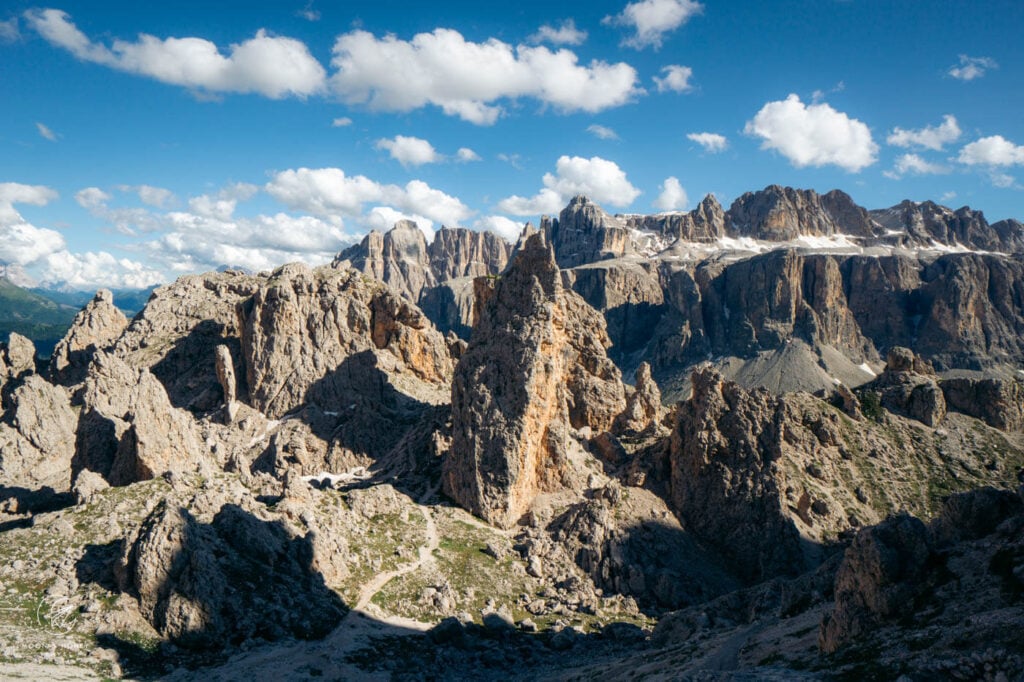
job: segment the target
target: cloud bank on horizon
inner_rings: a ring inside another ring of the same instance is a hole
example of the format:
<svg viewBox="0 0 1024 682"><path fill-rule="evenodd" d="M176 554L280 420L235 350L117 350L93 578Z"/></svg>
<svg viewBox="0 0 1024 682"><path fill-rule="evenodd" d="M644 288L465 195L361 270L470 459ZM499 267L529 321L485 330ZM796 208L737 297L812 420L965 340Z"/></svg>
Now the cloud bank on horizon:
<svg viewBox="0 0 1024 682"><path fill-rule="evenodd" d="M470 16L463 7L436 21L424 10L389 8L336 9L310 2L251 11L249 17L213 10L192 15L134 7L32 7L0 16L0 47L13 74L0 92L21 105L3 112L0 163L0 263L19 268L44 285L77 288L148 286L188 272L231 266L261 271L292 260L321 264L371 229L387 230L399 219L413 219L428 236L443 225L492 230L513 240L526 220L557 212L577 193L617 211L690 209L690 198L712 192L725 199L774 182L822 189L851 184L865 205L890 205L903 198L970 198L975 206L1012 217L1022 189L1013 173L1024 161L1024 126L993 93L1024 100L1014 53L994 48L1024 25L1024 11L1000 0L975 12L984 52L972 43L952 48L930 42L918 61L885 52L887 24L871 21L880 10L836 2L797 22L779 21L780 1L728 16L720 5L692 0L617 0L583 8L566 3L526 8L513 17L485 7ZM921 23L949 21L956 9L902 9ZM855 23L868 35L842 30L843 21ZM1001 22L985 21L987 12L1001 12ZM877 51L860 50L873 36ZM182 26L204 26L200 36Z"/></svg>

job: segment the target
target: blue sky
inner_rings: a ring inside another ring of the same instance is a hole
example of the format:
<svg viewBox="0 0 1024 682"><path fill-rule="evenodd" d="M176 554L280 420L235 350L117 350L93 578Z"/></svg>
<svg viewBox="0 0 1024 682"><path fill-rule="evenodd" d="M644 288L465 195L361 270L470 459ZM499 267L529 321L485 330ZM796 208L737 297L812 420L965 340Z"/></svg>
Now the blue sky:
<svg viewBox="0 0 1024 682"><path fill-rule="evenodd" d="M1024 4L1017 1L804 0L747 2L656 0L575 3L523 2L510 9L481 2L314 2L66 2L52 6L8 1L0 9L0 202L0 261L46 285L73 288L141 286L224 265L263 269L295 259L319 264L372 228L386 228L400 216L414 217L427 232L449 223L512 234L524 222L555 211L581 190L615 213L690 209L710 192L727 205L741 193L775 183L824 191L840 187L867 208L887 207L907 198L982 209L990 220L1024 217L1024 128L1022 84Z"/></svg>

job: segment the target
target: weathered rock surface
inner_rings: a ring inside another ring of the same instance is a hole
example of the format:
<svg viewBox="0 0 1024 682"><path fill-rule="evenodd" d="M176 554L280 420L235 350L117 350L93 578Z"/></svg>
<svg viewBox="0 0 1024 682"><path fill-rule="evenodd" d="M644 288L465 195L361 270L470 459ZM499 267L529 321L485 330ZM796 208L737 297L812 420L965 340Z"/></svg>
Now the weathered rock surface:
<svg viewBox="0 0 1024 682"><path fill-rule="evenodd" d="M6 396L17 383L28 374L35 372L35 347L32 341L12 331L6 344L0 344L0 388L5 398L4 403L6 408Z"/></svg>
<svg viewBox="0 0 1024 682"><path fill-rule="evenodd" d="M26 377L21 385L13 391L10 408L0 424L0 487L11 486L33 490L48 488L55 493L69 490L71 482L71 463L75 450L75 434L78 424L78 419L70 404L70 397L64 388L50 384L38 375L33 374Z"/></svg>
<svg viewBox="0 0 1024 682"><path fill-rule="evenodd" d="M965 644L973 640L985 646L997 645L1007 638L997 617L970 618L975 612L998 612L1012 605L1024 584L1020 577L1024 564L1024 504L1019 496L1008 491L984 488L949 497L940 516L928 527L916 518L901 514L860 532L846 552L835 579L835 606L820 625L819 646L828 654L859 640L886 637L886 628L915 619L939 621L942 627L962 630L954 636Z"/></svg>
<svg viewBox="0 0 1024 682"><path fill-rule="evenodd" d="M732 204L727 214L729 235L776 241L789 241L801 236L830 236L841 234L863 237L873 237L875 233L875 226L867 211L855 204L849 196L837 189L822 196L811 190L800 190L772 185L761 191L745 193Z"/></svg>
<svg viewBox="0 0 1024 682"><path fill-rule="evenodd" d="M671 239L677 239L688 242L712 243L726 236L726 215L715 196L708 194L694 210L687 213L682 212L635 216L625 216L626 225L634 229L656 232Z"/></svg>
<svg viewBox="0 0 1024 682"><path fill-rule="evenodd" d="M554 250L556 260L560 268L569 268L623 255L634 251L630 236L630 229L622 218L610 215L589 199L581 195L573 198L556 219L546 219L540 227Z"/></svg>
<svg viewBox="0 0 1024 682"><path fill-rule="evenodd" d="M1002 221L990 226L981 211L975 211L965 206L955 211L928 201L918 203L908 200L890 208L870 212L871 218L887 230L903 232L899 240L908 245L930 245L935 243L953 246L961 246L985 251L1020 252L1024 246L1024 231L1018 221Z"/></svg>
<svg viewBox="0 0 1024 682"><path fill-rule="evenodd" d="M471 312L463 311L457 318L445 304L455 302L447 298L452 288L445 285L454 280L499 274L507 266L512 246L492 232L479 232L462 228L442 227L428 245L422 231L411 221L400 221L384 235L373 230L357 245L352 246L338 255L331 267L340 269L350 267L383 282L409 300L436 311L438 316L429 315L443 331L453 330L462 331L460 325L470 325Z"/></svg>
<svg viewBox="0 0 1024 682"><path fill-rule="evenodd" d="M438 394L446 391L453 367L443 337L416 308L379 283L366 279L355 270L313 269L295 263L276 270L239 309L243 355L251 404L273 419L309 402L329 411L351 410L356 397L379 398L386 390L402 392L410 398L426 402L439 403Z"/></svg>
<svg viewBox="0 0 1024 682"><path fill-rule="evenodd" d="M133 368L115 355L99 351L95 355L86 377L82 397L82 411L78 430L74 472L89 469L100 474L113 485L123 485L152 478L167 472L189 472L198 470L205 460L206 448L199 438L194 422L188 413L172 406L164 387L148 370Z"/></svg>
<svg viewBox="0 0 1024 682"><path fill-rule="evenodd" d="M615 425L616 430L625 432L640 433L658 430L665 411L661 401L661 392L652 377L650 365L646 363L641 363L637 370L633 389L627 393L625 410L616 418Z"/></svg>
<svg viewBox="0 0 1024 682"><path fill-rule="evenodd" d="M608 343L602 318L573 292L564 290L551 248L540 233L529 238L485 304L479 305L480 317L468 346L457 366L452 391L452 444L443 466L444 491L468 510L495 524L506 528L516 522L539 492L559 488L567 482L572 470L567 455L570 445L570 430L586 427L598 432L607 430L625 405L619 372L604 353Z"/></svg>
<svg viewBox="0 0 1024 682"><path fill-rule="evenodd" d="M192 648L218 648L252 639L276 640L288 637L303 639L321 637L337 625L346 610L338 597L325 586L322 576L311 569L313 553L308 537L294 537L280 522L265 522L236 505L226 503L207 525L198 522L188 511L165 499L154 509L133 538L127 540L118 569L122 589L137 596L142 614L160 634L177 644Z"/></svg>
<svg viewBox="0 0 1024 682"><path fill-rule="evenodd" d="M55 382L69 385L78 383L84 379L85 374L95 350L108 350L127 327L128 321L124 314L113 304L113 295L109 290L100 289L95 296L76 316L71 327L55 347L50 360L49 370L50 376Z"/></svg>
<svg viewBox="0 0 1024 682"><path fill-rule="evenodd" d="M880 397L881 403L886 409L915 419L929 426L937 426L946 415L946 401L930 366L914 354L910 349L897 346L890 349L885 370L879 378L864 387L864 391L876 391Z"/></svg>
<svg viewBox="0 0 1024 682"><path fill-rule="evenodd" d="M215 364L215 348L222 344L228 345L234 358L241 358L240 343L241 332L236 311L238 304L252 296L260 286L261 278L234 271L183 276L173 283L155 290L146 306L136 317L115 344L113 353L137 369L148 369L163 385L173 405L199 413L217 409L222 401L222 389L218 381ZM244 367L236 366L235 373L244 380ZM245 400L246 387L239 386L239 398Z"/></svg>
<svg viewBox="0 0 1024 682"><path fill-rule="evenodd" d="M953 377L939 381L948 408L983 420L991 426L1008 431L1018 431L1024 428L1024 387L1019 380L999 378Z"/></svg>

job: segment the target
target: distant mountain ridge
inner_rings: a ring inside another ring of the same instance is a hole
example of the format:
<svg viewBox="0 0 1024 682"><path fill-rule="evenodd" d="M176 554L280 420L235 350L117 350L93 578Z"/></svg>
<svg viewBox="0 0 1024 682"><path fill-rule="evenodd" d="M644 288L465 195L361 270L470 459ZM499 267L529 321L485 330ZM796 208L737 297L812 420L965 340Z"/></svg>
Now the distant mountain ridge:
<svg viewBox="0 0 1024 682"><path fill-rule="evenodd" d="M982 213L965 207L955 210L930 202L905 201L888 209L867 211L839 189L824 193L775 185L741 195L727 210L710 194L691 211L643 215L612 215L584 196L574 197L557 217L542 217L539 228L553 248L563 282L604 315L612 345L608 353L628 376L642 362L648 362L669 396L685 396L691 367L709 360L744 386L765 386L777 391L829 389L837 380L853 386L872 380L889 348L908 345L923 353L940 371L1010 369L1024 362L1022 295L1024 284L1024 225L1012 219L989 224ZM349 265L379 279L418 305L441 330L469 338L477 299L473 277L501 275L514 247L494 235L444 227L430 245L412 223L401 223L386 234L373 233L337 257L335 267Z"/></svg>

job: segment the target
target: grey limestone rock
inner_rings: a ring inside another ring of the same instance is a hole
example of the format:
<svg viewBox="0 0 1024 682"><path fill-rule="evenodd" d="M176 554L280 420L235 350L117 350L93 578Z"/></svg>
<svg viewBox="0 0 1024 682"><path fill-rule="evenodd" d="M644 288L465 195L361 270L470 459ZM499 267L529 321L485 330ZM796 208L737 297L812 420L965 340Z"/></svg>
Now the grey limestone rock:
<svg viewBox="0 0 1024 682"><path fill-rule="evenodd" d="M55 347L50 360L49 370L51 378L60 383L68 385L78 383L83 379L93 353L97 350L107 350L127 327L128 321L124 314L113 304L113 295L109 290L100 289L89 303L77 314L68 331Z"/></svg>

